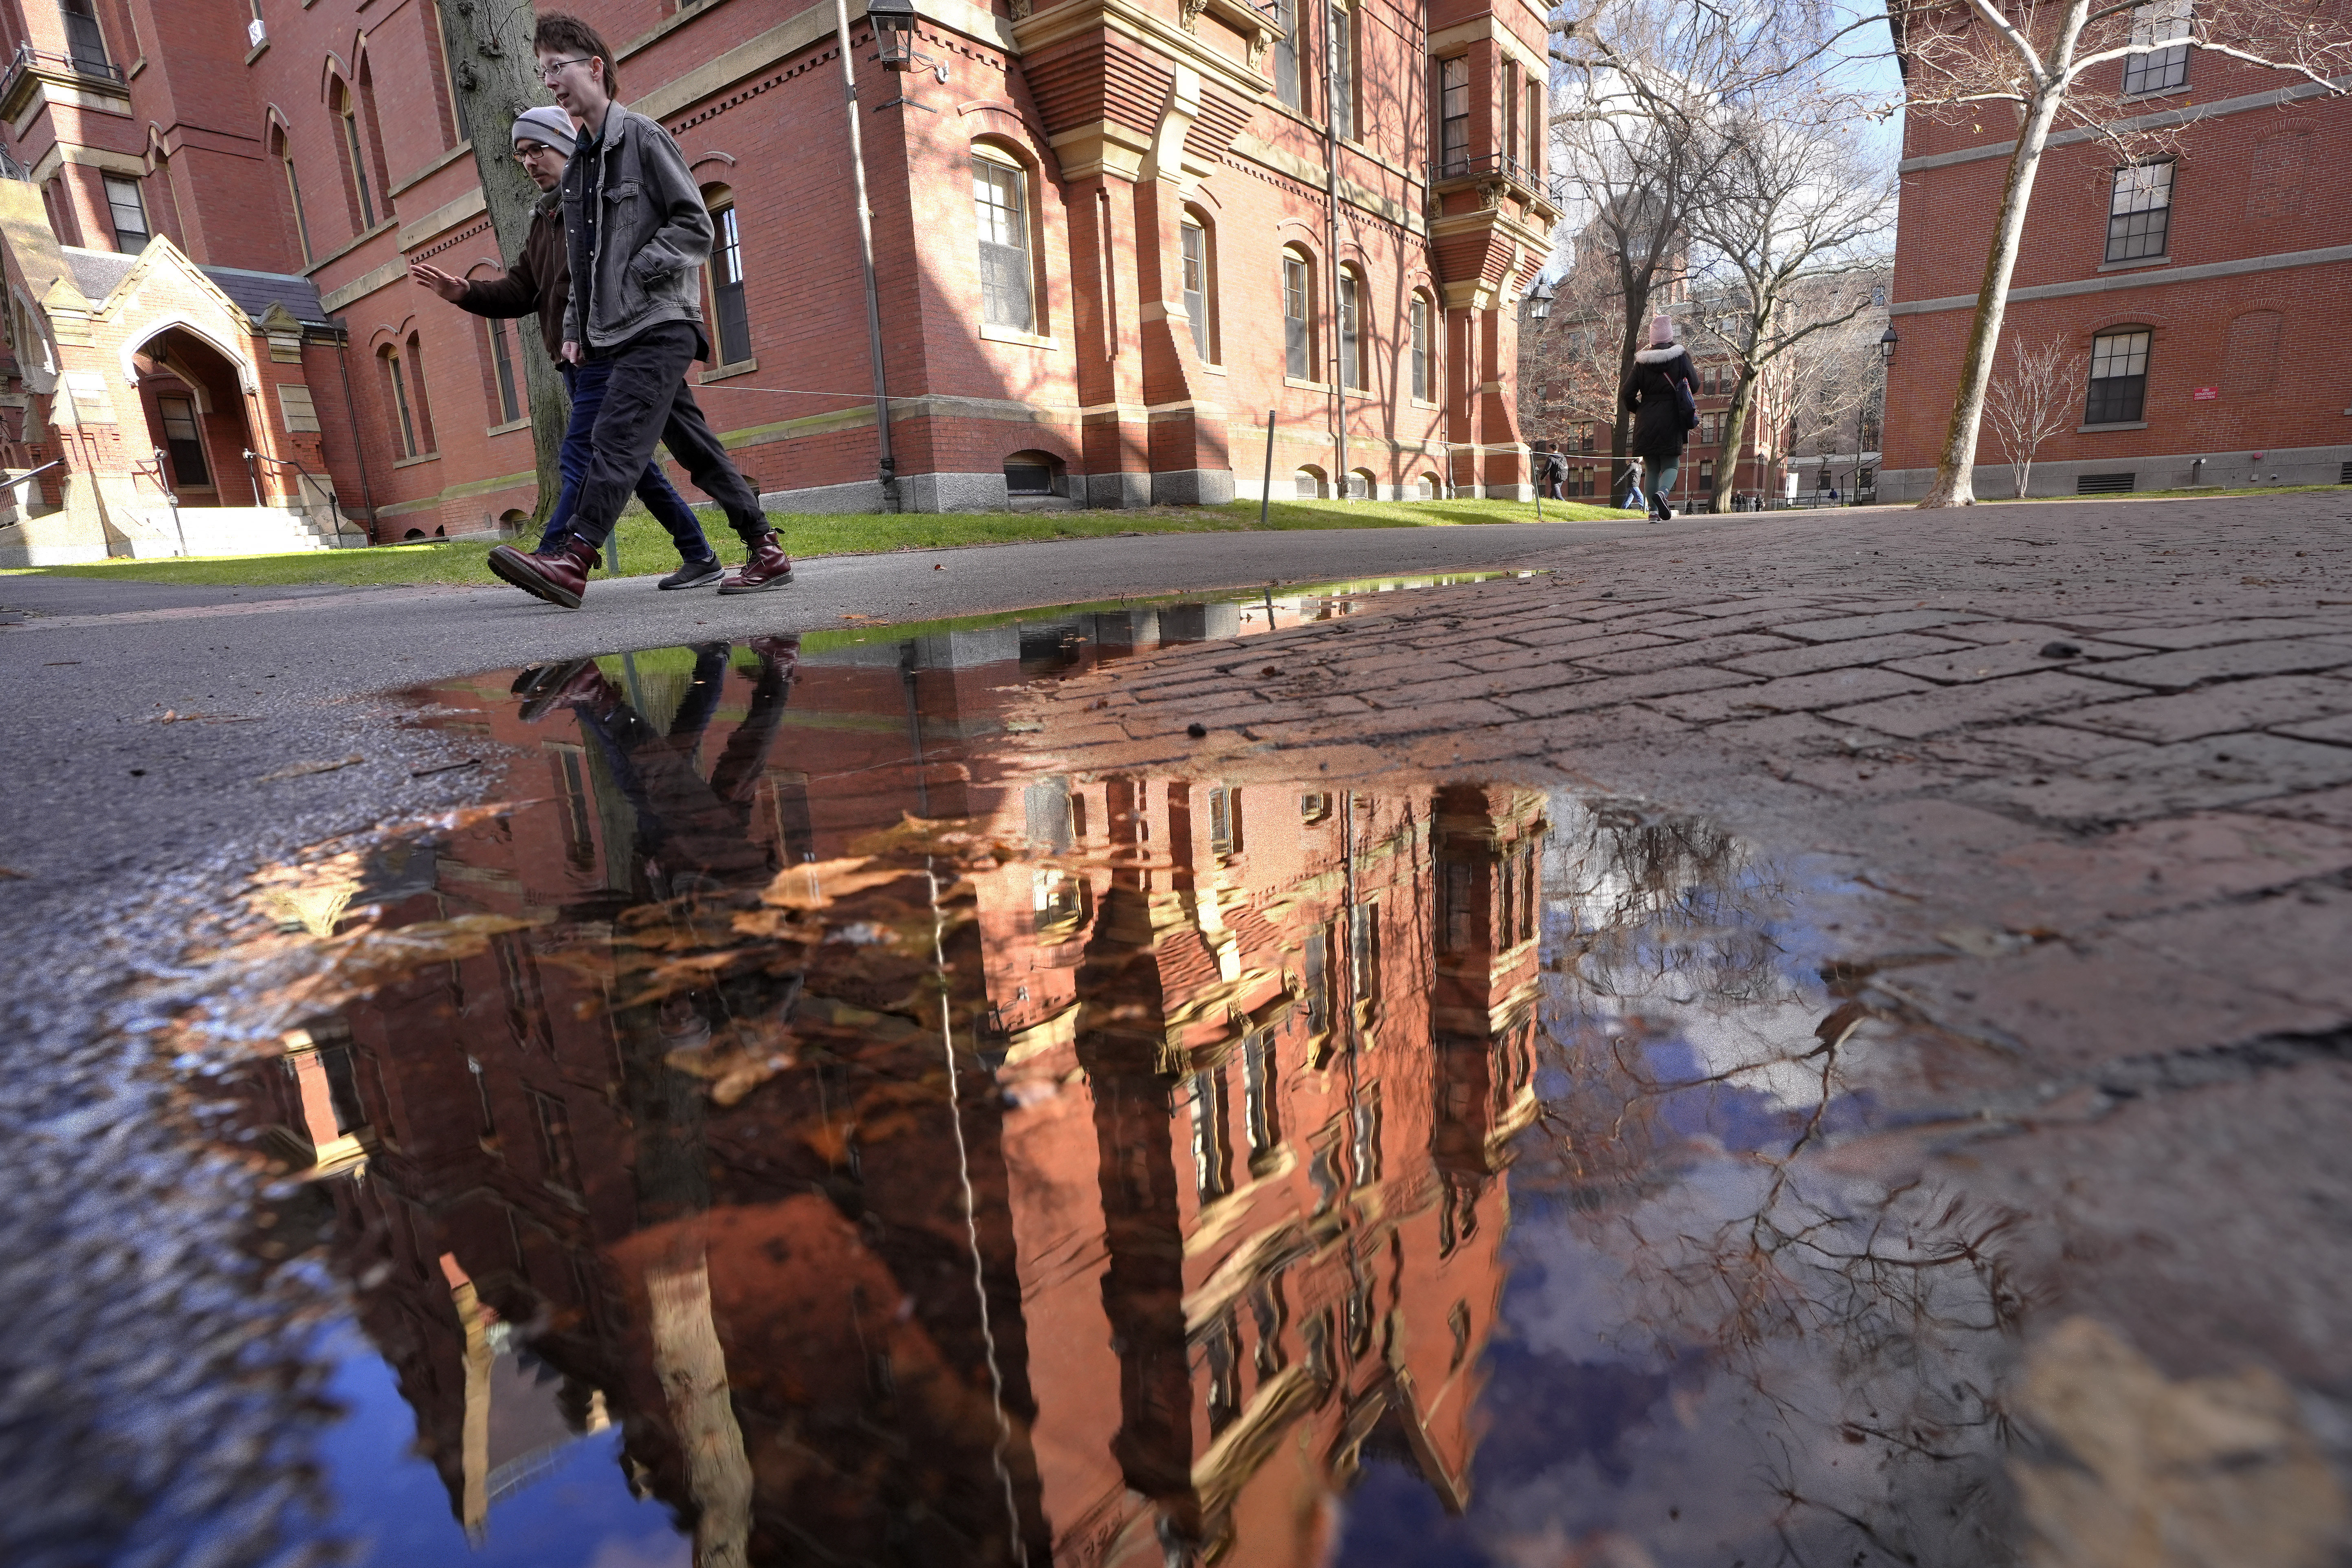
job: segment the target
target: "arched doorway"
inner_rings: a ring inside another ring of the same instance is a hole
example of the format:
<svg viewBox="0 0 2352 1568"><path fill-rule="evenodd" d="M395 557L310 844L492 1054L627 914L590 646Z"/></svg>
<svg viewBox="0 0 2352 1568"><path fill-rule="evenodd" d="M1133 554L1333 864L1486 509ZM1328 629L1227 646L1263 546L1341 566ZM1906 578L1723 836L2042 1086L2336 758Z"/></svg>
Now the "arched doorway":
<svg viewBox="0 0 2352 1568"><path fill-rule="evenodd" d="M191 331L176 327L166 329L141 346L131 357L147 433L146 450L162 455L132 460L159 491L167 488L182 509L261 505L244 453L253 445L238 368L221 350Z"/></svg>

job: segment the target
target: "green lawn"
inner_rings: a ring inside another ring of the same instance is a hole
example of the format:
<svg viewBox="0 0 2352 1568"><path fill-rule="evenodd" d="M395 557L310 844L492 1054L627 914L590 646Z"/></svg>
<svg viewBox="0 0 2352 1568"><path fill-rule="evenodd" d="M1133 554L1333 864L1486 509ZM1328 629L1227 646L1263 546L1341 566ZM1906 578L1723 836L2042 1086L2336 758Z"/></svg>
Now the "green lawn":
<svg viewBox="0 0 2352 1568"><path fill-rule="evenodd" d="M1220 507L963 514L772 515L792 556L802 558L1055 539L1180 532L1257 531L1259 504L1248 500ZM231 586L303 584L369 585L496 583L484 563L491 542L462 541L278 555L131 561L23 569L31 574ZM1488 500L1356 502L1279 500L1270 506L1266 530L1456 526L1536 521L1535 504ZM617 538L623 574L659 574L674 568L677 559L665 531L635 505L623 517ZM1623 520L1630 514L1608 507L1547 501L1542 511L1546 521ZM717 547L730 563L740 557L740 546L724 526L705 521Z"/></svg>

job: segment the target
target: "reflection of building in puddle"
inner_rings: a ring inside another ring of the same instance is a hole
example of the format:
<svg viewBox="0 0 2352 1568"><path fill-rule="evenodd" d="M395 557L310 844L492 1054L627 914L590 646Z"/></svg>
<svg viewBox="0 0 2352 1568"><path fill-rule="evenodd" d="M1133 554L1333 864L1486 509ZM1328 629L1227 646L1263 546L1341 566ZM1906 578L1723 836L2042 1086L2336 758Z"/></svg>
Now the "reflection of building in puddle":
<svg viewBox="0 0 2352 1568"><path fill-rule="evenodd" d="M479 1526L499 1494L609 1411L631 1482L693 1520L699 1561L789 1561L817 1547L847 1559L1104 1563L1312 1559L1337 1520L1328 1500L1376 1457L1417 1472L1449 1510L1469 1498L1480 1361L1498 1303L1509 1136L1533 1116L1544 798L1529 790L1466 786L1363 794L1171 777L1000 778L984 750L1018 677L1112 653L1118 616L793 656L787 647L645 653L541 679L532 724L505 684L435 694L498 739L533 752L513 792L546 797L451 835L431 887L385 903L384 925L486 914L515 921L467 955L416 967L313 1028L288 1158L360 1142L367 1180L328 1183L366 1329L394 1365L460 1520ZM1209 605L1196 627L1160 609L1153 637L1234 635Z"/></svg>

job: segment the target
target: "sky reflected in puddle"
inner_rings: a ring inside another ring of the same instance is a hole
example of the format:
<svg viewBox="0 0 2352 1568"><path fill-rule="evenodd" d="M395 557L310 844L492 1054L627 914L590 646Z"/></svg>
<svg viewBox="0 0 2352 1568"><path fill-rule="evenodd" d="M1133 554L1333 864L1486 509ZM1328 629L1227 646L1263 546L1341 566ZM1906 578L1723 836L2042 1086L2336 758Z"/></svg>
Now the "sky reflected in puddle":
<svg viewBox="0 0 2352 1568"><path fill-rule="evenodd" d="M247 979L213 1023L271 1043L231 1084L247 1139L299 1178L257 1234L264 1256L317 1254L350 1290L322 1530L374 1563L1097 1564L1997 1563L2011 1558L1996 1396L2016 1307L1984 1243L2006 1221L1840 1169L1833 1152L1907 1058L1891 1034L1822 983L1815 877L1707 826L1549 784L1476 779L1350 791L1307 780L1036 773L1005 724L1023 686L1149 648L1341 612L1343 597L1046 615L968 630L673 648L453 682L419 694L426 721L509 750L499 805L436 832L274 874L253 895L278 929L238 956Z"/></svg>

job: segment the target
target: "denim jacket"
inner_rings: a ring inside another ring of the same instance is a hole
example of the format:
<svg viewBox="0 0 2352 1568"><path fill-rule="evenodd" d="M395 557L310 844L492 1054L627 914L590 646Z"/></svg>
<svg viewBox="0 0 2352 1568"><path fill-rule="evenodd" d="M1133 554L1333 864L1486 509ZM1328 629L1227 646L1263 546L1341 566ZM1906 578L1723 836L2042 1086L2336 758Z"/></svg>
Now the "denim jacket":
<svg viewBox="0 0 2352 1568"><path fill-rule="evenodd" d="M665 128L651 119L616 104L610 108L596 142L583 145L567 166L560 187L573 282L564 315L563 337L588 349L612 349L656 325L675 321L702 325L699 272L712 247L714 226L681 153ZM599 213L592 242L582 211L593 190Z"/></svg>

